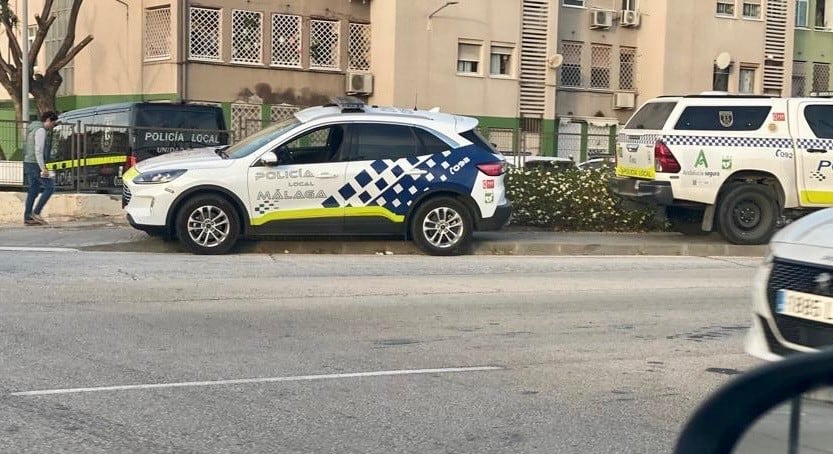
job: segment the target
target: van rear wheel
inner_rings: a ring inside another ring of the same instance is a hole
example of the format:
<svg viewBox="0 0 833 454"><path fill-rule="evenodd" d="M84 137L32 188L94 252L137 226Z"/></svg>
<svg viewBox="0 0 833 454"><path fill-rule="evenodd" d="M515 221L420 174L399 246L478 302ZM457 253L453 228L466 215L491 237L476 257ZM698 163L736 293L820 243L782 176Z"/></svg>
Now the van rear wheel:
<svg viewBox="0 0 833 454"><path fill-rule="evenodd" d="M780 210L776 195L770 187L761 184L747 183L736 183L727 187L719 202L717 212L717 219L720 230L724 237L733 244L746 245L766 244L772 236L777 226Z"/></svg>

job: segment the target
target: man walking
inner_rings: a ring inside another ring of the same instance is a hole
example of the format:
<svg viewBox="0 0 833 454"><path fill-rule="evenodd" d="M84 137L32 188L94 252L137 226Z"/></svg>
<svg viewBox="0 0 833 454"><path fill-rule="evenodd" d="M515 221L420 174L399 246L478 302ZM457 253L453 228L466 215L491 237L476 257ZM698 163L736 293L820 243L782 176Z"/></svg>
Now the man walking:
<svg viewBox="0 0 833 454"><path fill-rule="evenodd" d="M28 192L25 206L24 225L43 225L47 222L39 215L54 191L54 182L46 166L45 161L47 154L51 148L51 131L56 125L58 121L57 113L49 111L41 114L41 121L35 121L30 124L27 130L27 136L25 145L24 166L24 174L28 183ZM34 204L37 198L37 205Z"/></svg>

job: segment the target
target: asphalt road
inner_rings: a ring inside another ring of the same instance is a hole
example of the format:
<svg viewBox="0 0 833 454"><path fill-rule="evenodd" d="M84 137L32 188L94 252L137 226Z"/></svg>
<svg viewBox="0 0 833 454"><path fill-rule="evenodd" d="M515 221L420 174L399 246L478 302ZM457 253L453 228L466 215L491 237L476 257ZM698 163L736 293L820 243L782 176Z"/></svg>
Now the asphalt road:
<svg viewBox="0 0 833 454"><path fill-rule="evenodd" d="M204 258L184 254L0 252L0 452L71 452L492 453L669 453L684 420L707 394L734 375L758 363L742 352L742 340L751 318L748 295L757 259L624 257L482 257L241 255Z"/></svg>

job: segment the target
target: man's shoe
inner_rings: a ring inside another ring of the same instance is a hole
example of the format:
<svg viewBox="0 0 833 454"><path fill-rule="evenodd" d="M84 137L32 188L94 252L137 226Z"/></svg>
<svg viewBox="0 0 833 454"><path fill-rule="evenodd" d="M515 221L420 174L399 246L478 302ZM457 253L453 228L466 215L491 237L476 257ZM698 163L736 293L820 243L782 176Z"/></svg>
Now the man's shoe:
<svg viewBox="0 0 833 454"><path fill-rule="evenodd" d="M34 219L25 219L24 221L24 225L29 226L35 226L42 225L41 223Z"/></svg>
<svg viewBox="0 0 833 454"><path fill-rule="evenodd" d="M48 225L48 222L38 214L33 214L31 218L42 225Z"/></svg>

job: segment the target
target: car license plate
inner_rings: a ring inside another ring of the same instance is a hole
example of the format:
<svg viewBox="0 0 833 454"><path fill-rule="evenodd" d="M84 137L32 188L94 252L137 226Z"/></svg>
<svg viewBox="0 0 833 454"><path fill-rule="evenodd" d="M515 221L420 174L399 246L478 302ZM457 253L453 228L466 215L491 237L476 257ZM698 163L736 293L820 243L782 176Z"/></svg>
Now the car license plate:
<svg viewBox="0 0 833 454"><path fill-rule="evenodd" d="M782 289L778 291L776 299L776 312L780 314L819 322L833 325L833 298Z"/></svg>

